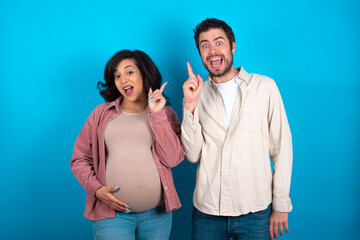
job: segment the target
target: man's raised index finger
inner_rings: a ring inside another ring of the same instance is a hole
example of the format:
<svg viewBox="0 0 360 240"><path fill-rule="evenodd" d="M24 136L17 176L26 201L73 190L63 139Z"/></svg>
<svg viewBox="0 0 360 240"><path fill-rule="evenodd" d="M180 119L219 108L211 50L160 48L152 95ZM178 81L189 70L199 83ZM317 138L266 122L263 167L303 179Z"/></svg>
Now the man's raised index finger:
<svg viewBox="0 0 360 240"><path fill-rule="evenodd" d="M188 72L189 76L194 75L190 64L188 61L187 64Z"/></svg>

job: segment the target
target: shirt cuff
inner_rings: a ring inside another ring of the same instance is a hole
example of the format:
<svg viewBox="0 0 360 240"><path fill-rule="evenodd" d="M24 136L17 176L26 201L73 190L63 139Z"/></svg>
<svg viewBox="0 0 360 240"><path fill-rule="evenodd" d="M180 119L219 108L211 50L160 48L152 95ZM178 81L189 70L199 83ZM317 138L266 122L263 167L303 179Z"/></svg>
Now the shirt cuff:
<svg viewBox="0 0 360 240"><path fill-rule="evenodd" d="M272 210L279 212L291 212L293 207L291 203L291 199L290 198L284 199L279 200L274 198L272 204Z"/></svg>
<svg viewBox="0 0 360 240"><path fill-rule="evenodd" d="M198 108L197 106L194 110L194 113L193 113L184 107L183 110L183 118L186 122L192 124L190 125L194 125L199 122L199 119Z"/></svg>
<svg viewBox="0 0 360 240"><path fill-rule="evenodd" d="M148 117L150 122L154 123L158 122L167 121L167 115L165 111L165 109L161 110L157 112L149 112Z"/></svg>
<svg viewBox="0 0 360 240"><path fill-rule="evenodd" d="M93 196L95 197L95 194L96 190L103 186L99 181L96 181L90 184L89 185L88 193L89 193Z"/></svg>

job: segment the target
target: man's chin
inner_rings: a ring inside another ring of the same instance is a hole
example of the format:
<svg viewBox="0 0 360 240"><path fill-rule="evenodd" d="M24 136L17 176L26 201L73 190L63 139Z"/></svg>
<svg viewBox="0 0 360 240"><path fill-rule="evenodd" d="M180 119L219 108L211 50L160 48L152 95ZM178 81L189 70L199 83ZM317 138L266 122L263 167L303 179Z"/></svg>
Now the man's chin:
<svg viewBox="0 0 360 240"><path fill-rule="evenodd" d="M225 71L225 70L221 71L209 71L210 75L210 76L215 77L220 77L224 76L226 72Z"/></svg>

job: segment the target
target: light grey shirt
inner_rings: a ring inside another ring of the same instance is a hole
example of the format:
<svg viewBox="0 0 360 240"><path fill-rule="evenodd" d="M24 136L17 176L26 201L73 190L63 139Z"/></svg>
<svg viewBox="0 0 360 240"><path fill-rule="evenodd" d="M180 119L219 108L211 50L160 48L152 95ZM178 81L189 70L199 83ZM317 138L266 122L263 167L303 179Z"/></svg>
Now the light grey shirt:
<svg viewBox="0 0 360 240"><path fill-rule="evenodd" d="M224 110L220 93L211 78L203 84L203 89L198 104L193 114L184 108L183 112L182 133L182 141L186 156L189 161L195 163L199 161L196 178L196 185L193 197L194 206L202 212L210 215L235 216L263 210L271 203L274 211L287 212L292 211L292 205L289 196L292 167L292 138L287 118L282 100L275 82L270 78L256 74L249 74L241 67L240 71L235 80L239 87L228 130L224 117ZM271 167L270 156L274 164L274 173Z"/></svg>

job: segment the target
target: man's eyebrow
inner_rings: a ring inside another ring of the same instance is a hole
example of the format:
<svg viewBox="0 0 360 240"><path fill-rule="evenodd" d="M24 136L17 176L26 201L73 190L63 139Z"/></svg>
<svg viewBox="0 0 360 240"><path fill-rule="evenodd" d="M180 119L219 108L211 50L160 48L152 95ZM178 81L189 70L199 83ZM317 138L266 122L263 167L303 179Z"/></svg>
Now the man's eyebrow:
<svg viewBox="0 0 360 240"><path fill-rule="evenodd" d="M210 42L207 40L202 40L201 39L200 44L204 42Z"/></svg>
<svg viewBox="0 0 360 240"><path fill-rule="evenodd" d="M221 39L225 40L224 37L220 36L216 38L215 37L214 41Z"/></svg>

